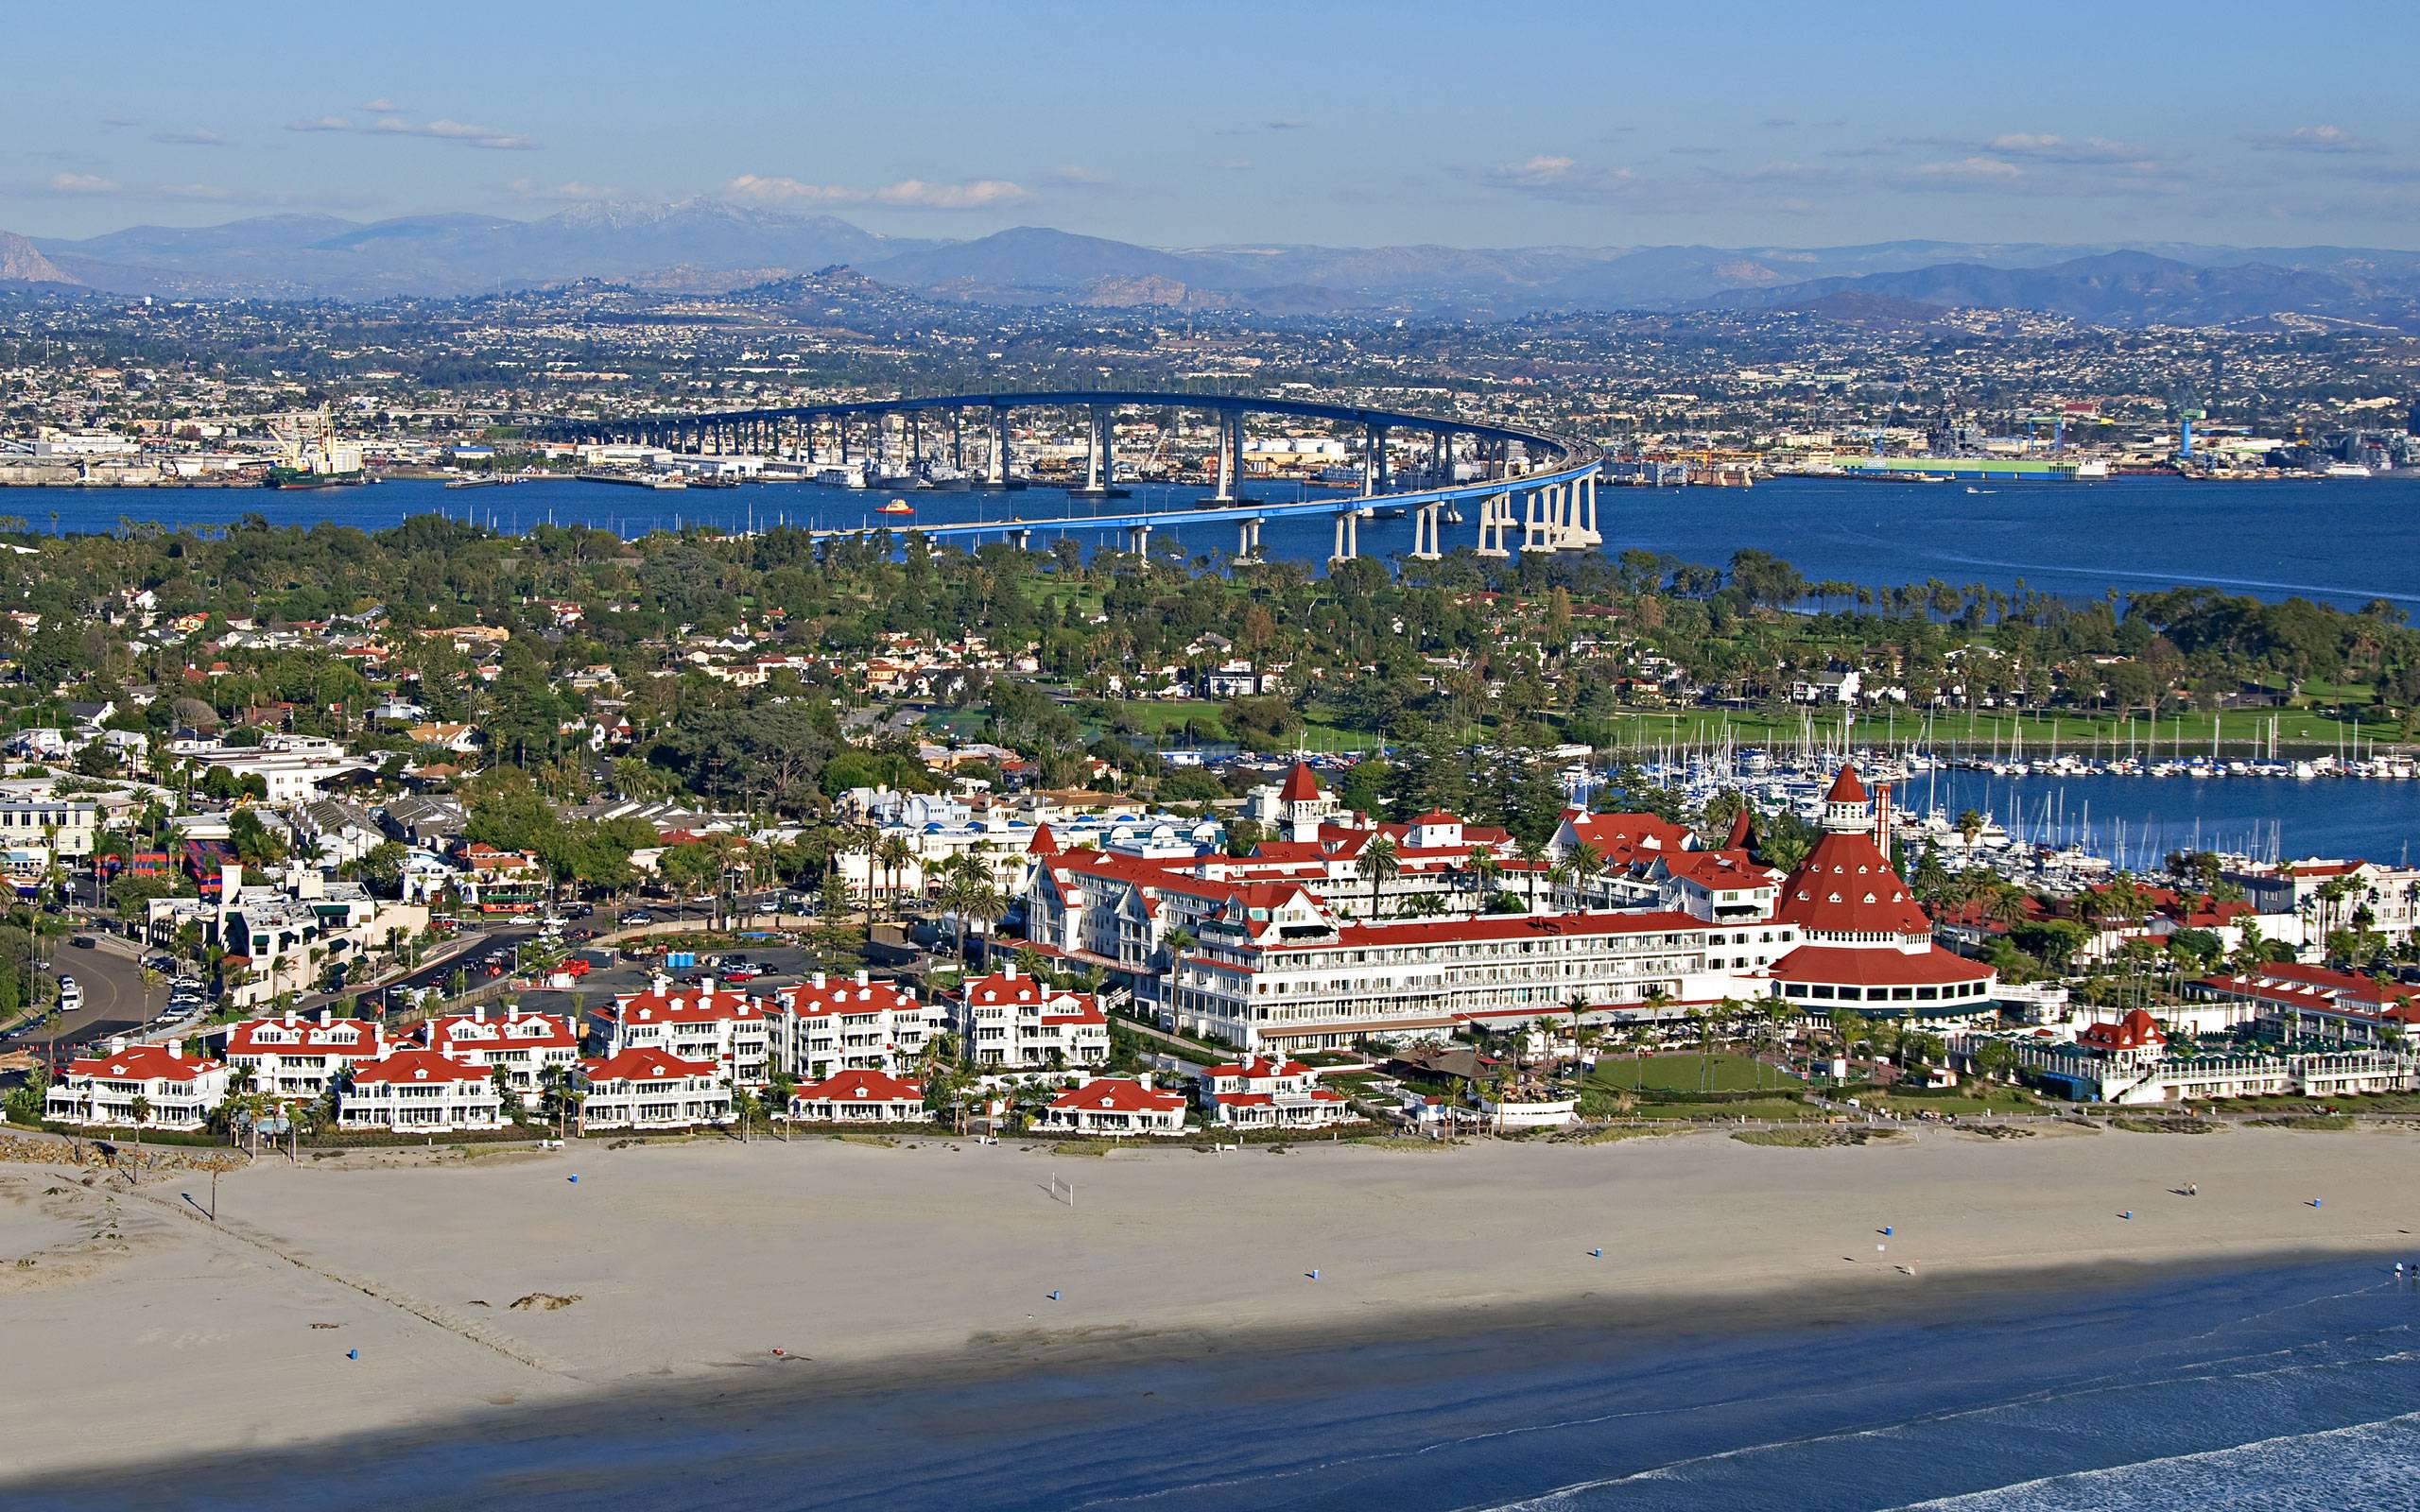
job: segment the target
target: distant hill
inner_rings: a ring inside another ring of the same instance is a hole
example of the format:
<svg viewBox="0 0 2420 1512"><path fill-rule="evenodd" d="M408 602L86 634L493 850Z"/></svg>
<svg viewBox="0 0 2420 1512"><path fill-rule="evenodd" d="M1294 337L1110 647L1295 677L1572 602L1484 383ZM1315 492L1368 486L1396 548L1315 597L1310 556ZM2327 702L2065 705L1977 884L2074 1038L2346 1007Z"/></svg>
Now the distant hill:
<svg viewBox="0 0 2420 1512"><path fill-rule="evenodd" d="M1426 244L1353 249L1279 243L1161 249L1034 226L958 241L886 237L834 217L695 198L672 202L592 201L529 222L478 215L424 215L364 223L311 215L264 215L204 228L137 227L83 239L42 238L11 251L17 266L113 293L354 299L492 293L602 279L657 292L728 292L844 265L885 287L965 305L1234 309L1278 317L1382 311L1421 317L1495 318L1544 312L1633 310L1806 311L1856 323L1925 321L1952 307L2038 310L2105 324L2227 323L2291 315L2411 327L2420 309L2420 253L2345 248L2270 249L1898 241L1833 248L1653 246L1467 249Z"/></svg>
<svg viewBox="0 0 2420 1512"><path fill-rule="evenodd" d="M1966 307L2040 311L2105 325L2221 325L2290 313L2407 326L2420 318L2420 275L2370 259L2365 272L2348 271L2342 257L2331 266L2290 267L2256 261L2201 266L2142 251L2118 250L2034 267L2007 269L1966 261L1851 278L1824 278L1776 287L1734 289L1696 301L1702 307L1761 310L1817 310L1850 297L1941 310Z"/></svg>
<svg viewBox="0 0 2420 1512"><path fill-rule="evenodd" d="M78 283L45 257L29 240L16 233L0 231L0 282L72 284Z"/></svg>

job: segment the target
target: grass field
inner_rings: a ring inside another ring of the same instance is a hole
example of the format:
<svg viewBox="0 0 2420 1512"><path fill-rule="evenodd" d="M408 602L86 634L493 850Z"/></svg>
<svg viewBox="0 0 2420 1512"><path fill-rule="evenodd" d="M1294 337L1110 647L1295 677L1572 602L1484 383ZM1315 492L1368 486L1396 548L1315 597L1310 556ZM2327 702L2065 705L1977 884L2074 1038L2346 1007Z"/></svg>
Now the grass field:
<svg viewBox="0 0 2420 1512"><path fill-rule="evenodd" d="M1940 1095L1859 1095L1859 1107L1886 1110L1909 1117L1924 1112L1967 1116L1988 1112L2028 1112L2041 1110L2042 1102L2017 1090L1996 1088L1985 1093L1962 1092Z"/></svg>
<svg viewBox="0 0 2420 1512"><path fill-rule="evenodd" d="M1782 1096L1719 1102L1672 1102L1642 1101L1632 1113L1623 1116L1645 1120L1719 1122L1736 1122L1742 1119L1782 1123L1820 1119L1825 1116L1822 1111Z"/></svg>
<svg viewBox="0 0 2420 1512"><path fill-rule="evenodd" d="M1660 1055L1642 1060L1630 1057L1606 1057L1599 1059L1588 1077L1594 1084L1613 1090L1648 1091L1747 1091L1772 1089L1794 1089L1805 1084L1798 1078L1759 1064L1751 1057L1720 1053L1704 1059L1711 1061L1712 1080L1710 1087L1704 1078L1705 1061L1694 1054Z"/></svg>

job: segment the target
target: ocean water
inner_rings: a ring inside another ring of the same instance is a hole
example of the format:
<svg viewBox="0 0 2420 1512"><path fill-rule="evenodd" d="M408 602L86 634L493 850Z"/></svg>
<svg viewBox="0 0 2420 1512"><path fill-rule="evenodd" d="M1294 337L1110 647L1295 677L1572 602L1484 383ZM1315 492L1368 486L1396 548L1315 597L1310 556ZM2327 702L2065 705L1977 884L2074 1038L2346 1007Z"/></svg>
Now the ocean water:
<svg viewBox="0 0 2420 1512"><path fill-rule="evenodd" d="M10 1508L471 1507L648 1509L793 1508L1140 1509L1184 1512L1263 1507L1684 1512L1939 1507L1985 1512L2123 1508L2133 1512L2420 1507L2420 1294L2377 1263L2333 1261L1975 1292L1879 1319L1823 1301L1753 1326L1610 1327L1580 1307L1566 1322L1359 1345L1185 1335L1127 1365L1055 1364L1045 1342L1013 1372L838 1398L800 1386L679 1400L615 1392L583 1407L428 1428L296 1455L256 1454L84 1483L0 1486Z"/></svg>

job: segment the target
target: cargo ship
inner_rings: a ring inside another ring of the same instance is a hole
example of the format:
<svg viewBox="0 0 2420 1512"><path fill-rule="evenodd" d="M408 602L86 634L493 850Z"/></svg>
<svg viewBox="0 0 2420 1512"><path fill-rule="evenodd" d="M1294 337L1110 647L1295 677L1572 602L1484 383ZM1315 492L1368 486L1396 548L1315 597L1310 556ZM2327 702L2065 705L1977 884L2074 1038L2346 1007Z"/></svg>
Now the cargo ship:
<svg viewBox="0 0 2420 1512"><path fill-rule="evenodd" d="M357 486L367 481L364 472L325 473L284 466L272 466L268 470L264 482L265 487L275 490L314 490Z"/></svg>

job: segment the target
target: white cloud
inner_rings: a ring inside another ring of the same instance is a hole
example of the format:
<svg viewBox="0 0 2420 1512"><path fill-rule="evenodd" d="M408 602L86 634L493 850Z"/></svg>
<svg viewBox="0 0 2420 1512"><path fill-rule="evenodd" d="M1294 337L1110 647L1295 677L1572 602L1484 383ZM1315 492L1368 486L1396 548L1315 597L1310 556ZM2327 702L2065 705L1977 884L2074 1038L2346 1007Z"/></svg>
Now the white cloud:
<svg viewBox="0 0 2420 1512"><path fill-rule="evenodd" d="M536 147L536 141L525 134L443 118L420 123L397 114L384 114L363 125L346 117L326 115L289 122L286 130L300 132L322 132L419 137L452 142L477 148L498 150L525 150Z"/></svg>
<svg viewBox="0 0 2420 1512"><path fill-rule="evenodd" d="M1543 198L1571 201L1601 201L1630 196L1641 183L1632 169L1583 164L1569 156L1541 154L1516 163L1499 164L1482 171L1476 177L1484 185Z"/></svg>
<svg viewBox="0 0 2420 1512"><path fill-rule="evenodd" d="M358 107L361 111L378 113L393 113L401 109L394 102L384 96L379 96Z"/></svg>
<svg viewBox="0 0 2420 1512"><path fill-rule="evenodd" d="M1906 178L1916 183L1953 188L1980 187L2004 187L2023 180L2026 176L2023 167L2003 159L1978 155L1951 161L1940 161L1919 163L1908 170Z"/></svg>
<svg viewBox="0 0 2420 1512"><path fill-rule="evenodd" d="M874 198L887 204L942 210L980 209L1019 202L1032 198L1030 192L1011 180L981 180L959 183L934 183L908 179L875 190Z"/></svg>
<svg viewBox="0 0 2420 1512"><path fill-rule="evenodd" d="M228 139L217 131L204 129L186 130L164 130L152 132L152 142L168 145L215 146L227 145Z"/></svg>
<svg viewBox="0 0 2420 1512"><path fill-rule="evenodd" d="M871 189L844 185L810 183L791 177L742 174L726 182L721 192L728 198L752 203L788 205L838 205L876 203L899 207L955 211L989 208L1020 202L1033 198L1030 191L1010 180L979 180L957 183L940 183L911 179Z"/></svg>
<svg viewBox="0 0 2420 1512"><path fill-rule="evenodd" d="M508 193L524 199L558 202L579 202L614 199L623 197L623 190L617 186L592 183L574 180L549 185L526 178L514 179L501 187Z"/></svg>
<svg viewBox="0 0 2420 1512"><path fill-rule="evenodd" d="M63 172L54 176L49 181L48 187L53 193L77 195L109 195L118 193L122 187L116 180L93 174Z"/></svg>
<svg viewBox="0 0 2420 1512"><path fill-rule="evenodd" d="M2248 133L2241 139L2257 148L2315 153L2364 153L2378 150L2374 145L2335 125L2323 124L2303 126L2282 133Z"/></svg>

